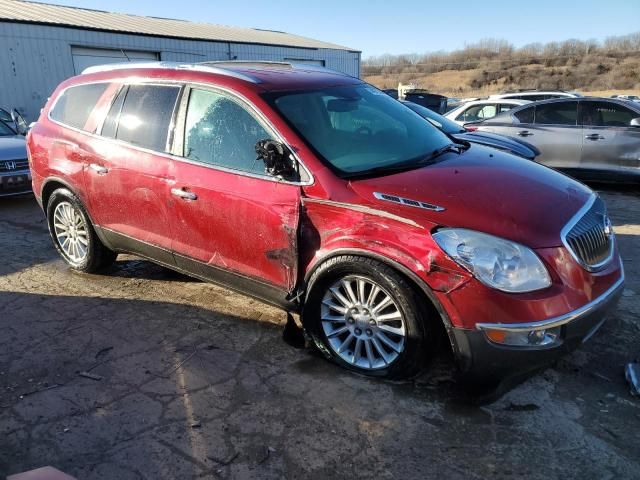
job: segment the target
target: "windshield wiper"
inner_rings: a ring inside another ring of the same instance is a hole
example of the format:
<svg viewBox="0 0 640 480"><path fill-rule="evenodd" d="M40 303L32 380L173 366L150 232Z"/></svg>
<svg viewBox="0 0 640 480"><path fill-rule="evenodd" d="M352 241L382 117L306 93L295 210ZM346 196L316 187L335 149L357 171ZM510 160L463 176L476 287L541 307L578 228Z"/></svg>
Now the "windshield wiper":
<svg viewBox="0 0 640 480"><path fill-rule="evenodd" d="M451 143L445 146L435 150L426 156L412 159L408 161L387 166L375 167L361 172L357 172L345 175L343 178L365 177L375 175L381 173L395 173L410 170L437 163L437 158L448 152L461 153L469 147L465 145Z"/></svg>

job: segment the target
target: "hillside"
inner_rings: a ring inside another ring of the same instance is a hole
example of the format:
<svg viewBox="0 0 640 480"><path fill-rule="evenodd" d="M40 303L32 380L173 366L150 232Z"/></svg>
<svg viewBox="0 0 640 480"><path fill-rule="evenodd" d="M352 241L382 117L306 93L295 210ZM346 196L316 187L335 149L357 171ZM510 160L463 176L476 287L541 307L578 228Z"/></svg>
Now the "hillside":
<svg viewBox="0 0 640 480"><path fill-rule="evenodd" d="M640 94L640 33L610 38L603 42L571 40L546 44L535 44L516 49L504 40L488 39L454 52L372 57L363 62L363 79L381 88L396 88L399 82L411 83L434 92L457 97L482 96L506 90L535 88L546 89L576 90L593 95L609 95L613 93Z"/></svg>

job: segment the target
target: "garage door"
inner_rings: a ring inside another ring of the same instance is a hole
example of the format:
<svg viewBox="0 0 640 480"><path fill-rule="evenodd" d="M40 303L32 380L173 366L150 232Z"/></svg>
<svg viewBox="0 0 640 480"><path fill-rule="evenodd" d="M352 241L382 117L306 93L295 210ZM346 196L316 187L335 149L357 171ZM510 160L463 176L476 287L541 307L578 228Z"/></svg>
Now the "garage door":
<svg viewBox="0 0 640 480"><path fill-rule="evenodd" d="M151 61L155 61L159 60L159 54L156 52L151 52L130 50L108 49L102 49L79 47L72 47L72 54L75 74L80 74L85 69L92 66L131 61L132 62Z"/></svg>
<svg viewBox="0 0 640 480"><path fill-rule="evenodd" d="M298 58L284 58L285 62L288 62L292 64L313 65L325 67L325 61L323 60L302 59Z"/></svg>

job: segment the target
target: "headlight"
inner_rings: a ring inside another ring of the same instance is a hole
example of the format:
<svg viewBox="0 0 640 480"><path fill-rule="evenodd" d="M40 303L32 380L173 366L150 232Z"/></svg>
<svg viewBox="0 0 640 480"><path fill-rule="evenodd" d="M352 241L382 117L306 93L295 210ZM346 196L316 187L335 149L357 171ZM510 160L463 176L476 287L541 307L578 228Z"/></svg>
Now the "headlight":
<svg viewBox="0 0 640 480"><path fill-rule="evenodd" d="M522 245L490 235L466 229L451 228L440 230L433 234L433 238L442 249L459 264L468 270L480 281L490 287L503 291L512 293L529 292L545 288L551 285L551 279L547 270L537 255L530 249Z"/></svg>

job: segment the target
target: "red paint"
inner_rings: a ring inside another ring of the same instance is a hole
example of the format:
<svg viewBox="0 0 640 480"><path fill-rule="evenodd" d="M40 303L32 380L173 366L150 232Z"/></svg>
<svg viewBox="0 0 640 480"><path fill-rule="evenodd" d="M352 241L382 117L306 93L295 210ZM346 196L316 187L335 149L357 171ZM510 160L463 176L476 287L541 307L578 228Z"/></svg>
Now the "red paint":
<svg viewBox="0 0 640 480"><path fill-rule="evenodd" d="M577 264L562 244L559 233L592 193L583 186L542 166L479 146L430 167L368 180L346 181L333 175L260 96L263 92L356 83L360 80L324 73L287 72L236 67L261 79L261 83L252 83L228 76L185 70L151 69L107 72L72 78L62 84L50 98L55 99L64 87L87 81L125 82L127 77L214 84L242 95L268 118L315 178L312 186L298 186L243 176L212 168L176 161L171 156L142 152L127 145L59 126L48 119L49 102L29 137L28 146L33 164L34 191L40 198L45 180L59 178L78 194L96 224L219 268L226 269L294 293L309 271L334 252L360 252L383 258L413 273L433 294L455 327L472 329L477 322L531 322L561 315L580 307L608 289L621 276L617 252L612 262L599 273L589 273ZM554 285L544 290L526 294L506 294L484 286L444 254L431 238L431 231L438 226L466 227L516 241L535 249L549 269ZM382 192L442 206L446 211L437 212L374 199L373 192ZM98 126L116 89L110 87L86 125ZM171 188L182 188L198 195L197 203L171 196ZM94 162L110 170L102 177L87 167Z"/></svg>

